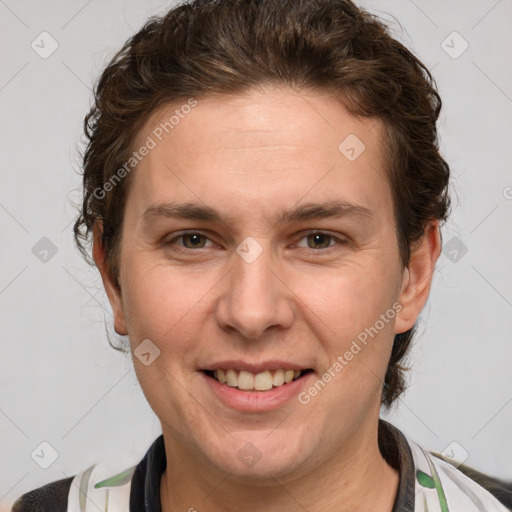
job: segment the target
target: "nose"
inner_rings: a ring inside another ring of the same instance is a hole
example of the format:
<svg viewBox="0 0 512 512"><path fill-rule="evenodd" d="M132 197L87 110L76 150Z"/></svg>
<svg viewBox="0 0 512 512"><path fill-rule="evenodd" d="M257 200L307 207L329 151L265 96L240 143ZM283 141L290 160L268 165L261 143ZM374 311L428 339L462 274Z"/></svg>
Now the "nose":
<svg viewBox="0 0 512 512"><path fill-rule="evenodd" d="M273 264L269 251L264 250L254 261L247 260L237 254L234 255L232 271L228 273L223 292L219 300L216 312L219 326L225 330L235 329L247 339L255 340L262 337L266 331L272 327L285 329L290 327L294 321L293 300L293 293L286 284L285 276L279 273L277 266Z"/></svg>

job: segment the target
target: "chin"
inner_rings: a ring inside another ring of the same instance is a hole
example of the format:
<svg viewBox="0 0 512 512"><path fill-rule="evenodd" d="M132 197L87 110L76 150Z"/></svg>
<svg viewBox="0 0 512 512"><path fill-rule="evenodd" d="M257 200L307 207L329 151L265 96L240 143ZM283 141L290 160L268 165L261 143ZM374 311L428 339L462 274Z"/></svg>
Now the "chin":
<svg viewBox="0 0 512 512"><path fill-rule="evenodd" d="M304 464L307 455L298 439L292 440L284 431L282 436L271 438L267 436L276 436L276 430L270 434L268 432L262 433L252 432L235 435L225 443L212 453L211 447L205 451L205 455L222 471L231 474L230 478L239 479L241 483L246 480L252 485L259 480L263 484L268 481L285 477L291 473L298 467Z"/></svg>

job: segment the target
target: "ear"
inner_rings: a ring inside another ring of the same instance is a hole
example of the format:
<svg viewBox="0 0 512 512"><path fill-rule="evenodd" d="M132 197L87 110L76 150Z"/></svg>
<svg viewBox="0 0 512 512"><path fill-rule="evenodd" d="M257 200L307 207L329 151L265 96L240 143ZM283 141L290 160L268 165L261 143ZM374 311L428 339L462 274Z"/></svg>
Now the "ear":
<svg viewBox="0 0 512 512"><path fill-rule="evenodd" d="M441 238L438 220L432 222L426 227L425 232L421 240L412 248L409 264L404 270L399 300L402 307L396 318L395 329L395 334L402 333L412 328L416 321L428 298L431 286L434 268L441 251Z"/></svg>
<svg viewBox="0 0 512 512"><path fill-rule="evenodd" d="M106 259L105 250L102 241L103 226L101 222L97 221L94 226L93 233L93 258L100 272L105 290L112 308L114 319L114 328L117 333L123 335L128 334L125 318L122 306L122 300L121 291L111 274Z"/></svg>

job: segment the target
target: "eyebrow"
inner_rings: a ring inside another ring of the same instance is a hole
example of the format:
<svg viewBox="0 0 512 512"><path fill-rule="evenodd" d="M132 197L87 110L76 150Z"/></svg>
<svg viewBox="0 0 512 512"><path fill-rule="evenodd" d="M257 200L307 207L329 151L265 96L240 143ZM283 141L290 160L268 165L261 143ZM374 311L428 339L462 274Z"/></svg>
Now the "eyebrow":
<svg viewBox="0 0 512 512"><path fill-rule="evenodd" d="M373 215L371 210L360 205L338 200L332 200L320 203L316 202L305 203L288 210L280 210L275 217L275 222L284 224L308 220L348 217L366 217L371 218ZM145 211L142 217L143 225L148 226L153 222L162 218L197 220L212 223L229 223L234 220L235 216L222 214L218 211L206 205L191 203L183 203L165 202L150 206Z"/></svg>

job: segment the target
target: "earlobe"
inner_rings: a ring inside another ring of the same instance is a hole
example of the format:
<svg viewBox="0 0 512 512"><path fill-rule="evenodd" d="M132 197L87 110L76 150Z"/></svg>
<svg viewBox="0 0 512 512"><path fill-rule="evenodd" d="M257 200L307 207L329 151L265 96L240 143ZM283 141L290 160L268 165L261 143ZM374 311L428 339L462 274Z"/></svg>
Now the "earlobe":
<svg viewBox="0 0 512 512"><path fill-rule="evenodd" d="M399 301L402 305L402 309L397 316L395 326L395 333L402 333L412 328L416 321L428 298L431 286L434 269L441 250L441 240L438 220L434 221L426 227L425 232L422 238L413 248L408 266L404 270Z"/></svg>
<svg viewBox="0 0 512 512"><path fill-rule="evenodd" d="M109 270L104 247L102 241L102 237L103 227L101 222L97 221L94 226L93 233L93 257L97 267L100 272L103 284L108 298L112 308L114 320L114 327L116 332L121 335L128 334L122 303L121 290L113 278Z"/></svg>

